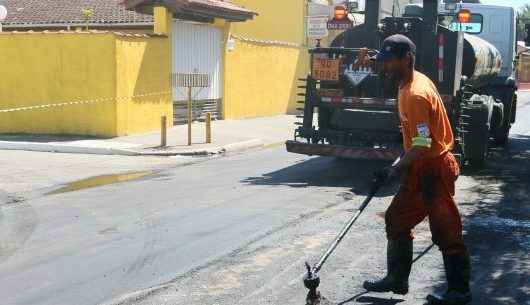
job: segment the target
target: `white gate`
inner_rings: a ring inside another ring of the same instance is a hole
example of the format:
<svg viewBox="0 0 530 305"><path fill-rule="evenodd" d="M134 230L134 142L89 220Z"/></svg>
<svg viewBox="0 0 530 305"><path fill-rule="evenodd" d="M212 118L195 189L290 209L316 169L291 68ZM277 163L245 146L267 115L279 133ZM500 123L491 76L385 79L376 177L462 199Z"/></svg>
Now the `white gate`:
<svg viewBox="0 0 530 305"><path fill-rule="evenodd" d="M221 86L222 52L222 40L223 34L221 29L209 25L182 21L173 21L173 65L172 69L173 75L174 123L176 124L185 123L187 92L181 88L176 87L176 73L204 73L210 75L211 85L209 88L197 88L193 89L193 97L195 101L194 110L194 119L200 119L205 112L211 112L213 118L219 118L220 114L222 94Z"/></svg>

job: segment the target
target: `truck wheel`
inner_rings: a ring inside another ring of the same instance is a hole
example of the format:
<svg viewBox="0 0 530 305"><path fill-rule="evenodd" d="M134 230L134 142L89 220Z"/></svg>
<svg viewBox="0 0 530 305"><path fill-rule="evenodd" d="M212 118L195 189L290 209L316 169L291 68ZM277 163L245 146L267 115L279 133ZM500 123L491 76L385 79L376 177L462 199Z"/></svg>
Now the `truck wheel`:
<svg viewBox="0 0 530 305"><path fill-rule="evenodd" d="M465 122L464 150L465 158L470 166L475 167L480 167L483 165L488 152L488 144L490 135L489 130L490 125L489 124L490 117L489 112L489 106L485 104L476 103L467 106L463 111L465 117L464 124Z"/></svg>
<svg viewBox="0 0 530 305"><path fill-rule="evenodd" d="M499 146L503 147L506 146L509 140L509 132L511 128L511 123L513 123L513 119L515 115L516 107L516 97L515 93L511 92L507 94L507 99L510 99L510 101L504 102L503 117L502 125L497 128L492 132L492 136L494 141L495 146Z"/></svg>
<svg viewBox="0 0 530 305"><path fill-rule="evenodd" d="M331 110L328 108L322 107L318 107L318 123L319 129L325 130L329 128L329 123L331 119Z"/></svg>
<svg viewBox="0 0 530 305"><path fill-rule="evenodd" d="M503 147L507 145L509 137L510 125L504 124L497 130L496 130L493 136L494 141L494 145L499 147Z"/></svg>
<svg viewBox="0 0 530 305"><path fill-rule="evenodd" d="M466 145L468 152L466 157L470 166L475 168L483 166L487 155L488 149L489 132L489 128L487 125L483 125L481 129L477 126L474 132L472 132L476 138L474 141L466 143Z"/></svg>
<svg viewBox="0 0 530 305"><path fill-rule="evenodd" d="M510 118L508 115L510 109L507 109L506 115L503 119L501 123L497 128L493 129L492 134L493 141L495 146L504 146L508 143L509 133L511 126L510 121L509 123Z"/></svg>
<svg viewBox="0 0 530 305"><path fill-rule="evenodd" d="M517 106L517 98L518 100L517 94L514 94L514 97L512 102L512 106L511 119L510 123L514 124L516 120Z"/></svg>

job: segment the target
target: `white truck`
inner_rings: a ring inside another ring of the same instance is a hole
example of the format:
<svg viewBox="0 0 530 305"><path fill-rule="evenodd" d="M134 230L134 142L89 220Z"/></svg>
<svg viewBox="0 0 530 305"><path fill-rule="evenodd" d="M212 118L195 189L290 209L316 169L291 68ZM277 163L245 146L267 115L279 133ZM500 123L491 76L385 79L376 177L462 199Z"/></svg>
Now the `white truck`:
<svg viewBox="0 0 530 305"><path fill-rule="evenodd" d="M517 64L516 13L513 7L509 6L489 5L478 3L458 3L455 10L467 9L471 14L471 18L470 22L463 25L455 22L449 23L449 28L456 30L460 29L468 35L472 35L477 36L490 43L500 52L502 59L502 65L496 79L491 82L488 94L493 95L497 100L503 104L503 127L492 130L491 135L497 145L505 145L508 140L509 131L511 126L515 121L517 104L517 95L516 70ZM442 14L447 12L445 4L441 4L439 10Z"/></svg>
<svg viewBox="0 0 530 305"><path fill-rule="evenodd" d="M469 34L477 36L489 42L498 49L502 57L502 68L498 75L499 78L506 79L513 78L515 73L516 63L516 13L512 6L487 5L478 3L459 3L456 10L467 9L471 12L471 22L462 27L461 30ZM449 27L458 31L460 25L457 23L452 23ZM443 3L440 8L440 13L448 13Z"/></svg>

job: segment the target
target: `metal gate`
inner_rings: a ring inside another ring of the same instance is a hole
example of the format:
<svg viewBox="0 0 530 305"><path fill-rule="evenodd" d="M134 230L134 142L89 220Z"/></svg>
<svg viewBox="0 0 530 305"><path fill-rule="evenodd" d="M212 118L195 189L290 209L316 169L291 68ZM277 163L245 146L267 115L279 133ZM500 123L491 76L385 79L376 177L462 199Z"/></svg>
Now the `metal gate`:
<svg viewBox="0 0 530 305"><path fill-rule="evenodd" d="M222 92L221 87L222 51L222 39L223 35L221 29L208 25L177 20L173 22L173 68L172 66L173 77L174 124L183 124L187 122L187 113L186 104L187 94L185 89L176 87L176 73L204 73L210 75L211 85L209 88L195 88L192 93L194 98L193 114L194 120L202 120L206 112L212 113L212 119L220 119L221 113Z"/></svg>

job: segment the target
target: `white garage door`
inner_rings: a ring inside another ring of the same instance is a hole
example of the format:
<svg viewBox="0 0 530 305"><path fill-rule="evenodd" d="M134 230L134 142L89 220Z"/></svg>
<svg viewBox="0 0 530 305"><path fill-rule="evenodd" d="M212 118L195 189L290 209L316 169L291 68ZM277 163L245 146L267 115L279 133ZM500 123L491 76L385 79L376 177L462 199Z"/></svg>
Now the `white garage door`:
<svg viewBox="0 0 530 305"><path fill-rule="evenodd" d="M211 112L217 118L222 95L221 86L221 79L222 57L221 53L222 45L222 30L218 28L208 25L181 21L174 21L173 26L173 74L182 73L205 73L210 76L211 84L210 88L194 88L192 94L195 100L194 111L195 118L200 118L205 111ZM183 102L187 100L187 89L183 88L177 88L174 83L173 91L173 95L175 103L175 123L182 123L183 119L179 118L185 107Z"/></svg>

